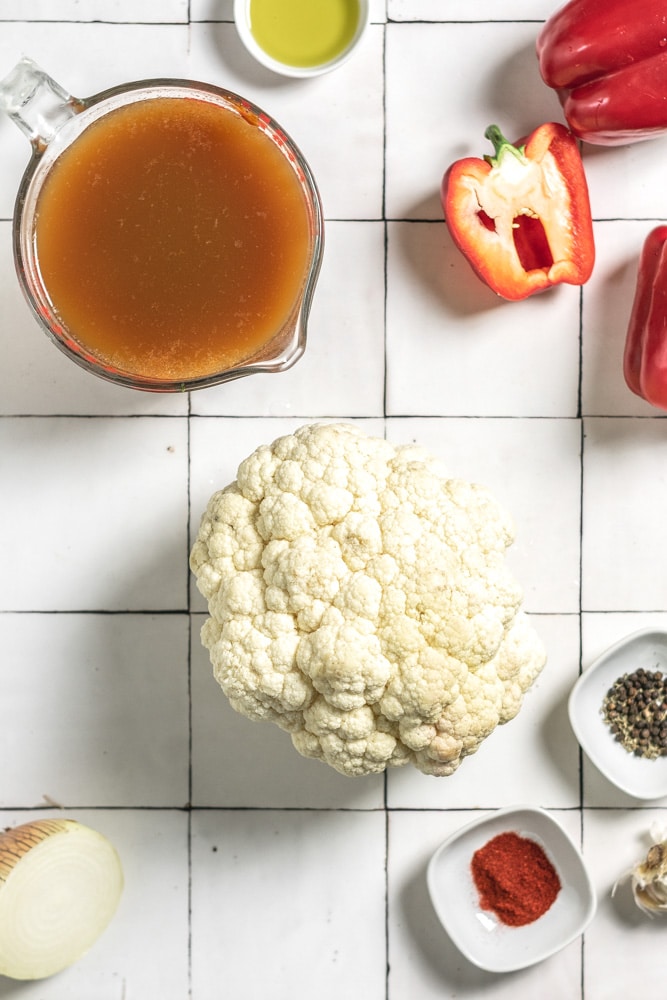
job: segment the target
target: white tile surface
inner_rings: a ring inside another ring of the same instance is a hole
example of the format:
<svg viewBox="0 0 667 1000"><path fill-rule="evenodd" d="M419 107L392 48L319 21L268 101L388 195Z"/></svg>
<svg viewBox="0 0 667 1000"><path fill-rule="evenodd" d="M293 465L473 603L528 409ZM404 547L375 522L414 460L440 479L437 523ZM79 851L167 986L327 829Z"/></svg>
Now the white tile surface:
<svg viewBox="0 0 667 1000"><path fill-rule="evenodd" d="M264 993L270 980L270 996L276 1000L306 1000L313 995L313 976L317 981L317 994L324 1000L357 995L376 1000L385 997L386 940L384 922L384 884L385 820L382 812L261 811L212 811L193 814L192 871L192 1000L206 1000L223 982L230 995L246 1000Z"/></svg>
<svg viewBox="0 0 667 1000"><path fill-rule="evenodd" d="M505 0L500 11L495 0L387 0L388 14L391 20L400 21L496 21L526 20L539 21L547 17L559 5L552 0Z"/></svg>
<svg viewBox="0 0 667 1000"><path fill-rule="evenodd" d="M388 226L387 297L387 411L389 415L420 414L427 416L520 416L564 417L577 415L579 342L576 333L580 304L579 289L561 287L523 302L518 323L515 304L505 302L480 283L452 241L443 220L430 222L395 222Z"/></svg>
<svg viewBox="0 0 667 1000"><path fill-rule="evenodd" d="M584 842L599 900L598 914L586 933L584 977L584 995L587 1000L604 1000L611 995L633 995L636 968L643 969L642 992L647 996L661 996L664 986L660 930L664 928L664 919L651 919L640 913L632 900L629 884L621 885L612 898L613 883L639 861L643 861L651 842L648 833L652 822L664 823L664 810L646 808L624 812L620 810L601 811L591 810L584 829ZM632 941L631 962L627 948ZM612 982L614 994L609 993Z"/></svg>
<svg viewBox="0 0 667 1000"><path fill-rule="evenodd" d="M582 331L582 410L585 415L598 416L645 416L658 415L658 411L628 389L623 374L623 357L627 331L636 286L639 257L644 240L654 226L650 221L614 220L595 223L596 253L595 270L583 300Z"/></svg>
<svg viewBox="0 0 667 1000"><path fill-rule="evenodd" d="M109 610L172 610L186 607L187 573L183 563L187 550L187 427L184 419L135 418L8 418L0 423L4 515L0 527L5 572L0 580L0 596L3 608L20 611Z"/></svg>
<svg viewBox="0 0 667 1000"><path fill-rule="evenodd" d="M52 0L4 0L0 12L0 20L53 21L55 12L60 21L152 22L160 23L175 22L186 22L188 18L188 0L83 0L58 0L57 11Z"/></svg>
<svg viewBox="0 0 667 1000"><path fill-rule="evenodd" d="M442 173L456 158L489 152L482 132L494 120L514 139L546 120L562 120L558 100L540 82L533 42L552 0L455 0L374 0L365 44L341 71L305 83L272 76L247 57L233 26L231 0L48 0L5 0L0 5L0 77L27 53L80 97L127 80L163 75L199 78L239 92L269 112L292 134L317 175L327 220L325 259L310 318L308 350L295 369L186 396L161 396L116 389L83 373L50 345L28 313L13 272L10 223L16 189L31 151L22 135L0 116L0 709L0 826L63 810L102 830L116 843L126 871L126 889L118 916L95 948L70 971L43 983L21 985L0 978L0 997L9 1000L206 1000L227 993L236 1000L305 1000L311 997L380 1000L441 997L595 1000L634 996L637 963L645 996L661 1000L667 965L662 953L663 928L634 911L625 891L610 898L611 884L643 850L642 836L667 801L641 806L612 787L579 751L567 718L567 697L578 674L619 637L649 624L667 628L665 416L628 392L622 376L622 353L641 243L652 226L667 219L664 139L627 148L583 150L595 223L597 266L585 289L561 288L518 304L502 303L479 283L449 238L438 199ZM525 591L525 605L548 650L549 662L515 720L498 730L449 780L402 769L366 779L348 779L295 753L286 733L235 714L216 685L198 634L207 610L187 570L188 551L209 495L233 479L241 458L305 421L349 419L395 442L419 441L443 459L454 474L487 483L511 513L518 533L507 558ZM579 839L598 888L601 908L584 937L539 967L506 977L481 973L465 962L444 936L427 897L424 866L445 836L481 812L519 803L545 806Z"/></svg>
<svg viewBox="0 0 667 1000"><path fill-rule="evenodd" d="M664 217L667 213L667 193L662 182L664 161L667 153L667 140L663 137L650 142L637 143L630 146L609 148L584 146L584 159L591 197L591 207L595 219L637 218L652 219ZM623 192L623 209L619 212L619 192Z"/></svg>
<svg viewBox="0 0 667 1000"><path fill-rule="evenodd" d="M0 732L0 756L7 761L20 759L26 740L33 747L23 766L7 769L0 790L0 807L21 806L29 809L52 801L65 808L87 805L118 806L182 807L188 802L188 677L182 666L188 659L188 615L66 614L7 614L0 616L2 659L0 669L4 712L9 717L22 715L26 689L31 692L31 711L22 728L3 726Z"/></svg>
<svg viewBox="0 0 667 1000"><path fill-rule="evenodd" d="M667 452L663 419L617 418L590 418L585 421L582 566L582 605L586 611L659 611L667 605L667 582L660 554L667 543L667 527L663 516L667 493L664 471Z"/></svg>
<svg viewBox="0 0 667 1000"><path fill-rule="evenodd" d="M471 23L460 21L453 23L391 23L387 25L386 52L387 81L386 209L389 219L442 219L439 192L442 174L458 157L482 155L493 151L483 134L488 125L496 122L511 141L529 133L539 123L560 117L557 98L541 83L534 50L536 25L532 23L493 22ZM479 72L480 60L487 61L487 71Z"/></svg>

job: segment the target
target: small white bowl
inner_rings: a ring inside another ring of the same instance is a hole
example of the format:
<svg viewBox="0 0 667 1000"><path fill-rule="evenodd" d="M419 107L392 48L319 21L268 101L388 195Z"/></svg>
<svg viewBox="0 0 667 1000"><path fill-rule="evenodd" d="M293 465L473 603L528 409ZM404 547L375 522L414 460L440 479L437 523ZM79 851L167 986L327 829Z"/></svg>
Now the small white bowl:
<svg viewBox="0 0 667 1000"><path fill-rule="evenodd" d="M427 883L435 911L452 941L470 962L489 972L506 973L530 966L542 961L563 948L582 933L593 917L596 909L595 891L579 851L561 826L543 809L528 807L511 807L470 823L445 841L432 857L427 870ZM473 854L495 836L505 832L512 832L531 839L540 845L555 868L561 881L561 888L552 906L532 923L517 927L504 925L491 911L481 909L470 866Z"/></svg>
<svg viewBox="0 0 667 1000"><path fill-rule="evenodd" d="M269 55L257 42L251 30L250 4L251 0L234 0L233 13L237 31L242 42L248 51L260 64L281 75L304 78L317 76L338 68L348 60L360 42L366 31L370 18L370 0L355 0L359 8L359 17L355 33L348 45L334 58L326 62L311 66L292 65L278 60Z"/></svg>
<svg viewBox="0 0 667 1000"><path fill-rule="evenodd" d="M571 692L568 705L570 721L577 740L590 760L607 779L628 795L644 800L656 799L667 795L667 756L651 760L635 756L615 740L601 713L604 697L617 679L642 667L646 670L667 672L667 633L654 629L644 629L630 635L612 646L581 674Z"/></svg>

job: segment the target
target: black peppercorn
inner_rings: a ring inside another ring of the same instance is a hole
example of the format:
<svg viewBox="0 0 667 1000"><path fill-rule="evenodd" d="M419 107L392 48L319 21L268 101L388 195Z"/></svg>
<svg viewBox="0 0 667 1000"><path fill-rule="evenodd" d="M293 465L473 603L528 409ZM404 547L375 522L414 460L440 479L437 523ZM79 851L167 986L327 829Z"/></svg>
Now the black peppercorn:
<svg viewBox="0 0 667 1000"><path fill-rule="evenodd" d="M644 668L640 668L632 673L624 675L616 680L605 696L601 710L603 717L616 741L635 756L652 759L667 755L667 678L659 671L648 671Z"/></svg>

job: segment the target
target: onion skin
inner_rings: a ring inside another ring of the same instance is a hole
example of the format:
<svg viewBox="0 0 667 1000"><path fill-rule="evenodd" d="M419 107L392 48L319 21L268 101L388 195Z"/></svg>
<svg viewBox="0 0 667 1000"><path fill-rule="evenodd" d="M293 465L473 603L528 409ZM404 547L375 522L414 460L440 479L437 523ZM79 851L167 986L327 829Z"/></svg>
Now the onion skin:
<svg viewBox="0 0 667 1000"><path fill-rule="evenodd" d="M71 820L50 820L37 820L17 827L4 830L0 835L0 882L5 882L21 858L30 850L48 837L67 830L67 825L76 822Z"/></svg>
<svg viewBox="0 0 667 1000"><path fill-rule="evenodd" d="M123 890L123 875L120 861L115 849L103 835L72 819L39 819L0 832L0 975L19 980L42 979L61 971L79 959L91 947L107 926L116 910Z"/></svg>

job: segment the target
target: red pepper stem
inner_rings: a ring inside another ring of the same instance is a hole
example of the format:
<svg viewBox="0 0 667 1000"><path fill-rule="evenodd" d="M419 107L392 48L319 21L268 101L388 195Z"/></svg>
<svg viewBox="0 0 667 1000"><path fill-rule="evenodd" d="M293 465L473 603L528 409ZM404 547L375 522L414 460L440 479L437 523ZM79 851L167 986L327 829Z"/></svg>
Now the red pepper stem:
<svg viewBox="0 0 667 1000"><path fill-rule="evenodd" d="M525 149L525 145L518 147L511 144L505 137L497 125L493 124L488 126L484 134L486 138L490 140L494 147L495 156L485 155L484 160L492 166L497 166L500 160L501 156L509 154L516 156L521 162L525 161L524 153Z"/></svg>

